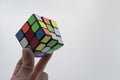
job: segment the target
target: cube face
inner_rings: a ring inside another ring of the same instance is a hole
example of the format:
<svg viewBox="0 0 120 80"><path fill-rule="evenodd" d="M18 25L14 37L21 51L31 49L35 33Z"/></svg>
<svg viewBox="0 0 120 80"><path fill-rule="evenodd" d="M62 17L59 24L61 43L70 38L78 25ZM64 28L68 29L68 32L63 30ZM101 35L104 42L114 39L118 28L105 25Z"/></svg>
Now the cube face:
<svg viewBox="0 0 120 80"><path fill-rule="evenodd" d="M44 17L41 17L35 14L32 14L28 20L16 34L16 37L20 43L23 48L28 48L34 53L35 57L44 57L48 55L53 53L56 50L63 46L63 42L58 28L57 25L58 24L54 21Z"/></svg>

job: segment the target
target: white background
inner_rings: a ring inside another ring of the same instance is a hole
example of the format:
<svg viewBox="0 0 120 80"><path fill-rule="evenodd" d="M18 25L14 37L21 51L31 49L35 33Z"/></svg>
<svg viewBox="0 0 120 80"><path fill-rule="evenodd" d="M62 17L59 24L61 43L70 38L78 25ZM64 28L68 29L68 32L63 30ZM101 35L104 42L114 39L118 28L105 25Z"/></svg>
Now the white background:
<svg viewBox="0 0 120 80"><path fill-rule="evenodd" d="M120 80L120 0L0 0L0 80L9 80L12 74L16 64L20 57L21 57L22 53L21 54L22 49L15 36L16 33L30 16L33 13L53 19L57 21L65 46L55 52L47 67L45 71L48 72L49 76L49 80ZM38 60L40 59L36 59L36 63Z"/></svg>

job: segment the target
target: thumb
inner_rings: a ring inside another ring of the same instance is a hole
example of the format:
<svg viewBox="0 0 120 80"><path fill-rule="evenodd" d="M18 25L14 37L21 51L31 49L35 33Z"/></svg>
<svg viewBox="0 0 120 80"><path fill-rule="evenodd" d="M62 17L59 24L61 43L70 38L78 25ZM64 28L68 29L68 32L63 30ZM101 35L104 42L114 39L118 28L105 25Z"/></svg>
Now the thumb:
<svg viewBox="0 0 120 80"><path fill-rule="evenodd" d="M20 76L23 78L28 78L32 71L34 66L34 55L33 54L29 49L25 48L23 49L22 62L22 66L20 70L19 75Z"/></svg>

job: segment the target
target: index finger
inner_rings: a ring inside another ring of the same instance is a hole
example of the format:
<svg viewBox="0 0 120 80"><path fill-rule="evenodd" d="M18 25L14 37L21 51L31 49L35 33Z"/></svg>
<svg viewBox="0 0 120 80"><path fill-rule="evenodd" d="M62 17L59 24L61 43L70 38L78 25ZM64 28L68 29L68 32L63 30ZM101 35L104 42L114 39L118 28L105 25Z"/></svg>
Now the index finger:
<svg viewBox="0 0 120 80"><path fill-rule="evenodd" d="M32 80L36 78L37 75L41 72L43 72L46 66L52 55L52 54L49 55L45 57L42 57L37 64L34 69L31 75L31 78Z"/></svg>

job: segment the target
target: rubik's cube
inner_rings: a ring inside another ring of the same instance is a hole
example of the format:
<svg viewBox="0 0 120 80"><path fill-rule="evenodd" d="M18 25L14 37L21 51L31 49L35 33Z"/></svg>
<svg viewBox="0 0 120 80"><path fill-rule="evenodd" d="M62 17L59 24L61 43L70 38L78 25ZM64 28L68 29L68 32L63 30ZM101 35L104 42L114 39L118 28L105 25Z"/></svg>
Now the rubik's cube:
<svg viewBox="0 0 120 80"><path fill-rule="evenodd" d="M61 38L61 37L57 24L54 20L51 20L47 18L38 16L39 15L33 14L32 14L28 20L16 34L16 37L20 43L23 48L29 48L34 53L35 57L44 57L48 55L53 53L56 50L63 46L63 42Z"/></svg>

